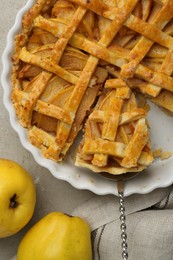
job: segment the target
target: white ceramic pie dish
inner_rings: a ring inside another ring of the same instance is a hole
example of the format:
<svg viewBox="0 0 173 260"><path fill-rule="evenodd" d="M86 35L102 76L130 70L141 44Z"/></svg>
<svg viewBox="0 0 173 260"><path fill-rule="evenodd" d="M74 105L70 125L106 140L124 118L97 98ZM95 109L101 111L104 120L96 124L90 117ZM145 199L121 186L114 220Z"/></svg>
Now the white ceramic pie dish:
<svg viewBox="0 0 173 260"><path fill-rule="evenodd" d="M11 84L10 80L11 74L11 57L13 50L13 46L14 36L20 31L21 25L21 20L24 13L32 6L35 1L33 0L28 0L25 6L18 12L14 25L9 32L7 38L7 44L2 57L3 70L1 77L1 81L4 91L3 101L5 106L9 113L10 121L11 125L18 135L22 145L31 153L38 164L46 168L57 178L68 182L77 189L86 189L100 195L111 194L117 195L117 189L115 181L105 179L101 176L86 169L75 167L71 156L69 155L67 159L62 165L43 157L38 149L29 143L27 137L27 130L20 126L16 117L15 112L10 99L11 91ZM144 194L148 193L157 188L166 187L173 183L173 175L172 171L173 167L173 156L166 160L157 160L146 170L141 173L136 177L130 180L126 181L125 186L124 195L127 196L135 193ZM151 138L153 150L161 147L166 151L173 151L173 118L162 111L157 107L152 104L148 117L151 129Z"/></svg>

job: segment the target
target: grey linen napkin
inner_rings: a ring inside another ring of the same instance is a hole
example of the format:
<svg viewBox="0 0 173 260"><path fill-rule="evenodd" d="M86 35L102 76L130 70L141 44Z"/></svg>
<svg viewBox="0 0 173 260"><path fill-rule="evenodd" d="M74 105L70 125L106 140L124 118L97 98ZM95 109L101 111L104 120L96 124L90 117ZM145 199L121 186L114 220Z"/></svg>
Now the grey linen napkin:
<svg viewBox="0 0 173 260"><path fill-rule="evenodd" d="M145 195L135 194L125 198L126 217L129 260L169 260L173 259L173 185L167 188L157 189L150 193ZM120 221L119 218L120 215L119 210L119 201L118 197L111 195L100 196L92 194L94 196L74 210L71 214L81 216L90 224L92 233L93 255L93 260L121 260L122 258Z"/></svg>

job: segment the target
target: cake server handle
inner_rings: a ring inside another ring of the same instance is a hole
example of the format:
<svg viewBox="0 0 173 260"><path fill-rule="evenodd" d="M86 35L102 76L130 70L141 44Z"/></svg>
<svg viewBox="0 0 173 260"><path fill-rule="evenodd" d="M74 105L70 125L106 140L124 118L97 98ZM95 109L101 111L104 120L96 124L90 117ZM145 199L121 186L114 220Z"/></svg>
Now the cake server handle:
<svg viewBox="0 0 173 260"><path fill-rule="evenodd" d="M122 258L123 260L127 260L128 258L128 252L127 235L127 230L126 221L125 208L124 197L124 193L123 180L118 180L117 183L118 192L119 200L119 205L120 205L119 209L120 213L120 217L121 225L120 224L121 233L122 245L121 243L122 251Z"/></svg>

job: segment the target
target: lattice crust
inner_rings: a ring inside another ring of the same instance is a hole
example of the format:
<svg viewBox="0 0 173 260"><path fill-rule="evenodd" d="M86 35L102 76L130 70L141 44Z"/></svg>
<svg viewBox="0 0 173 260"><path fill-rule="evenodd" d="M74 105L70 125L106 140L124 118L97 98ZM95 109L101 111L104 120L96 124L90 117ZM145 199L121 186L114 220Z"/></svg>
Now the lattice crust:
<svg viewBox="0 0 173 260"><path fill-rule="evenodd" d="M97 105L94 111L90 115L85 126L85 132L83 140L78 149L75 165L86 167L96 172L107 172L113 174L120 174L132 171L141 171L153 162L153 156L150 147L149 132L146 119L146 110L137 106L137 103L134 95L128 87L123 85L120 80L114 80L114 86L115 90L112 90L107 93L103 93L100 97ZM109 87L113 87L112 80L108 80L105 86Z"/></svg>
<svg viewBox="0 0 173 260"><path fill-rule="evenodd" d="M34 6L23 17L21 33L15 37L15 52L13 56L13 69L12 82L13 88L12 99L20 123L28 129L29 139L31 143L40 148L45 157L58 161L63 160L81 128L85 119L91 111L100 94L105 92L104 83L109 84L108 89L118 79L132 89L139 90L151 97L154 102L161 106L165 107L165 102L168 110L172 110L173 80L172 74L173 68L172 64L173 60L173 5L172 0L147 0L143 1L135 0L67 0L37 0ZM127 94L131 96L129 88L125 87ZM145 119L140 120L146 129ZM117 89L116 94L122 95L121 91ZM161 103L163 95L166 101ZM106 137L107 127L103 133ZM121 103L125 100L120 96ZM107 137L112 133L108 132Z"/></svg>

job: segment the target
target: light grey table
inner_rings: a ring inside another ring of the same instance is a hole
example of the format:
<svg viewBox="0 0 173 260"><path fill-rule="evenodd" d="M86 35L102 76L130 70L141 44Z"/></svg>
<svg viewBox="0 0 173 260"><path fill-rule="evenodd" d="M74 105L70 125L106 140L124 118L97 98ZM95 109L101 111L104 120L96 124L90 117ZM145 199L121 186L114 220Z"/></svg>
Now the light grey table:
<svg viewBox="0 0 173 260"><path fill-rule="evenodd" d="M9 117L7 112L3 105L2 98L3 100L3 90L0 86L0 157L14 160L19 163L31 173L36 183L37 198L37 202L35 212L33 217L27 226L23 229L17 234L13 236L8 238L0 239L0 260L8 260L15 255L18 245L21 239L28 229L37 221L49 212L54 211L60 211L68 213L80 204L88 199L94 195L91 192L78 190L69 185L67 182L61 181L53 177L50 172L46 169L39 166L35 161L30 153L23 148L21 144L17 135L12 128L9 122ZM16 15L20 8L26 4L27 0L0 0L0 55L2 56L3 51L6 45L6 41L7 33L14 23ZM0 64L0 71L2 71L2 64Z"/></svg>

